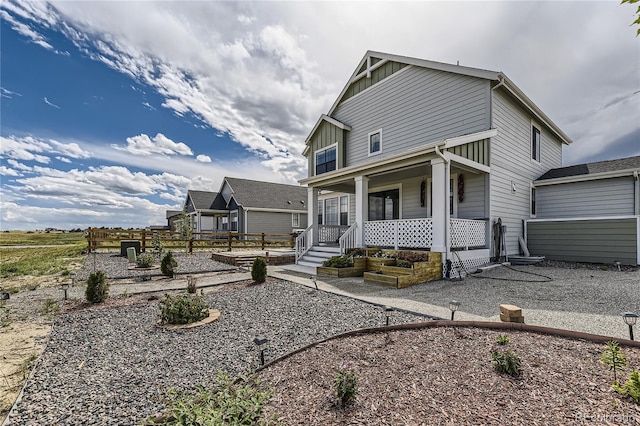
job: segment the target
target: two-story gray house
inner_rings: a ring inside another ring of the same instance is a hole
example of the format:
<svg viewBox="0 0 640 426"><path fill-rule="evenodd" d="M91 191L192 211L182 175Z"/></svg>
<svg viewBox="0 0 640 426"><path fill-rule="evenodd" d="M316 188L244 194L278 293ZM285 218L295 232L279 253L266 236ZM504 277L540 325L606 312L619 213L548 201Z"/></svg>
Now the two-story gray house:
<svg viewBox="0 0 640 426"><path fill-rule="evenodd" d="M308 177L299 182L307 186L309 227L297 240L297 257L300 264L317 265L320 250L343 251L348 248L371 246L420 249L442 252L445 264L454 276L463 265L469 268L486 263L498 253L492 249L499 240L506 254L519 253L518 239L523 236L523 220L531 217L533 182L547 171L562 166L562 145L571 143L571 139L503 73L377 52L368 51L328 112L320 117L307 138L304 153L308 162ZM499 218L506 231L504 238L494 238L493 230ZM338 244L336 249L324 247Z"/></svg>

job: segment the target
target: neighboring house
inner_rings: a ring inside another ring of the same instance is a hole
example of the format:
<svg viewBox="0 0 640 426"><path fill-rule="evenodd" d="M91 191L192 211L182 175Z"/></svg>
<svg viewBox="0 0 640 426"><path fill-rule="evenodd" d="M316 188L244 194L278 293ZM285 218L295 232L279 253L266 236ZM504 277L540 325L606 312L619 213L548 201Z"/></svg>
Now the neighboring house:
<svg viewBox="0 0 640 426"><path fill-rule="evenodd" d="M528 250L533 254L543 255L551 259L586 262L605 263L640 264L640 184L638 176L640 172L640 156L551 169L535 180L531 198L535 201L531 219L526 221Z"/></svg>
<svg viewBox="0 0 640 426"><path fill-rule="evenodd" d="M229 177L225 177L218 192L197 191L189 190L185 201L186 211L191 218L194 232L226 232L247 233L290 234L307 228L306 189L296 185L289 185Z"/></svg>
<svg viewBox="0 0 640 426"><path fill-rule="evenodd" d="M536 179L547 171L562 166L562 145L571 143L569 137L502 73L370 51L365 55L329 111L320 117L306 140L305 155L308 161L308 177L299 182L308 187L308 213L312 223L297 240L298 263L317 264L318 259L311 259L321 246L339 242L341 252L350 247L372 246L423 249L441 252L446 266L453 265L453 276L464 264L468 269L488 262L492 256L493 224L499 217L506 228L506 253L518 253L518 238L524 235L523 220L529 218L531 208L530 189ZM329 217L335 217L336 203L326 201L330 192L348 194L347 224L322 222Z"/></svg>
<svg viewBox="0 0 640 426"><path fill-rule="evenodd" d="M166 229L173 231L177 231L177 226L176 222L180 220L182 211L174 210L167 210L166 213L167 226Z"/></svg>

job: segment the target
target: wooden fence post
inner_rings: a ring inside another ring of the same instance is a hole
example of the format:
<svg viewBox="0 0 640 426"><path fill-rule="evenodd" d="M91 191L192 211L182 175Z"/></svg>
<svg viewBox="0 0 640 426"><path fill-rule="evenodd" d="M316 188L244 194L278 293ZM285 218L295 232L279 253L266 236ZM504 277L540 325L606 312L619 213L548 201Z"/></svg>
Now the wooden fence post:
<svg viewBox="0 0 640 426"><path fill-rule="evenodd" d="M141 252L145 253L146 251L146 232L147 231L143 230L141 232Z"/></svg>
<svg viewBox="0 0 640 426"><path fill-rule="evenodd" d="M232 235L230 231L228 233L228 251L231 252L232 250Z"/></svg>
<svg viewBox="0 0 640 426"><path fill-rule="evenodd" d="M88 228L87 231L87 253L91 253L92 247L91 243L92 237L92 228Z"/></svg>
<svg viewBox="0 0 640 426"><path fill-rule="evenodd" d="M193 251L193 238L190 238L188 242L188 250L191 255Z"/></svg>
<svg viewBox="0 0 640 426"><path fill-rule="evenodd" d="M261 233L261 250L264 250L265 244L265 233L263 233L265 232Z"/></svg>

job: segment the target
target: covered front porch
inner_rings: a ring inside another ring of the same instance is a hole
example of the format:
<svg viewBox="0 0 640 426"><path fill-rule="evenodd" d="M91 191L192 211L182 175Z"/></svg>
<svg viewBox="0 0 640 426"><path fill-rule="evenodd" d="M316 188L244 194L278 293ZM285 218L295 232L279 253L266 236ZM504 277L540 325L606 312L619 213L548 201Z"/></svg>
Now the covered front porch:
<svg viewBox="0 0 640 426"><path fill-rule="evenodd" d="M444 274L449 277L455 277L490 261L489 167L482 163L488 163L488 140L459 140L459 144L451 143L451 148L464 145L465 152L441 151L435 146L394 158L358 166L352 166L307 179L309 220L313 222L296 240L296 258L301 259L312 248L335 246L337 253L343 253L351 248L368 247L437 251L443 253ZM348 215L339 210L339 223L331 222L332 212L325 207L345 204L324 202L332 193L341 198L348 197Z"/></svg>

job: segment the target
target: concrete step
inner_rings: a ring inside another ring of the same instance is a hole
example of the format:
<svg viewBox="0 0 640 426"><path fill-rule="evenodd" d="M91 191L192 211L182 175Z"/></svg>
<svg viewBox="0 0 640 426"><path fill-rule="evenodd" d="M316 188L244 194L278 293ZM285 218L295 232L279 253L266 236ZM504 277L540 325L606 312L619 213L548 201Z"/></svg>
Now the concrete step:
<svg viewBox="0 0 640 426"><path fill-rule="evenodd" d="M331 255L339 255L340 253L340 247L334 246L314 246L310 249L313 251L320 252L334 253Z"/></svg>
<svg viewBox="0 0 640 426"><path fill-rule="evenodd" d="M313 262L321 264L324 261L330 258L331 257L317 256L309 253L304 255L301 259L302 260L309 262Z"/></svg>
<svg viewBox="0 0 640 426"><path fill-rule="evenodd" d="M314 263L310 262L307 262L303 260L299 260L297 263L297 265L309 267L314 268L318 268L316 267L321 266L321 264Z"/></svg>

